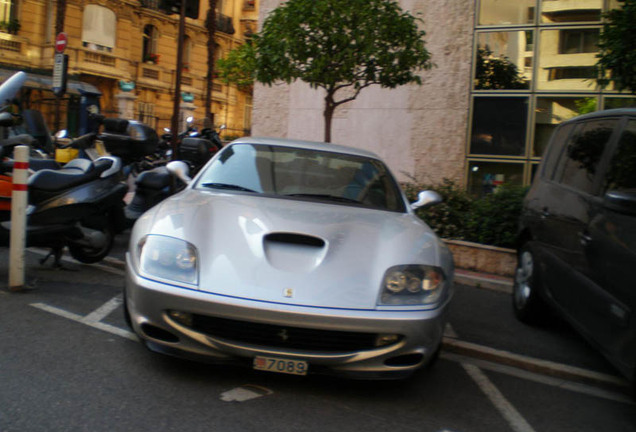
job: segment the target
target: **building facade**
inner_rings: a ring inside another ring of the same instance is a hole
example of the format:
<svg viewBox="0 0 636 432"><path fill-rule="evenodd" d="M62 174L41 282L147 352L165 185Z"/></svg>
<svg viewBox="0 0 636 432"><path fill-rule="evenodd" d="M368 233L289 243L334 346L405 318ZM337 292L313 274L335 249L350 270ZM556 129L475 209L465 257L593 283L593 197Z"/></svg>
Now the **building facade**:
<svg viewBox="0 0 636 432"><path fill-rule="evenodd" d="M68 85L61 107L61 127L77 133L86 97L97 93L102 112L107 116L141 120L159 130L171 126L177 63L178 15L170 15L159 8L160 0L67 0L64 29L69 41L64 53L68 55ZM55 98L51 91L54 56L56 2L52 0L0 0L0 70L4 77L16 70L25 70L30 76L22 96L24 107L44 112L48 126L52 127L55 108ZM200 0L199 19L186 18L180 100L180 117L193 116L197 119L204 118L207 83L207 52L208 34L205 24L209 2ZM215 46L215 57L219 58L240 44L257 29L257 0L217 0ZM234 136L250 134L252 94L213 81L212 108L217 126L224 123L227 127L226 134Z"/></svg>
<svg viewBox="0 0 636 432"><path fill-rule="evenodd" d="M411 85L391 90L369 87L357 99L336 110L332 135L333 142L369 149L381 155L401 180L435 184L446 177L462 184L475 195L491 192L501 183L525 185L530 183L552 131L562 121L580 114L600 109L636 105L636 99L631 95L620 94L611 88L601 90L593 79L603 12L619 4L614 0L400 0L403 8L422 18L427 45L436 67L422 73L423 86ZM254 97L254 134L322 140L322 96L302 83L272 87L256 86ZM279 4L279 0L261 0L260 21Z"/></svg>

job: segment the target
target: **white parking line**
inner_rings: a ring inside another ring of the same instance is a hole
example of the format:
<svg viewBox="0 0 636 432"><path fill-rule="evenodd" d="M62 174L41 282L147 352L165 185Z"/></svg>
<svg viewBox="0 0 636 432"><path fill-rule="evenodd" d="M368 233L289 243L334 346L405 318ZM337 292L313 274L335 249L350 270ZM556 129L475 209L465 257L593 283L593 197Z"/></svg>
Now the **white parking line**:
<svg viewBox="0 0 636 432"><path fill-rule="evenodd" d="M109 333L135 341L139 341L138 337L133 333L127 330L123 329L104 323L96 321L92 318L88 319L92 314L85 317L42 303L33 303L31 306L62 317L72 320ZM98 308L95 312L96 312L103 308Z"/></svg>
<svg viewBox="0 0 636 432"><path fill-rule="evenodd" d="M498 389L477 366L464 362L460 362L461 365L486 396L488 397L495 407L506 420L515 432L534 432L534 430L515 408L503 395ZM458 338L458 336L450 324L447 324L445 331L447 334L451 334Z"/></svg>
<svg viewBox="0 0 636 432"><path fill-rule="evenodd" d="M490 400L498 411L501 413L515 432L535 432L528 422L525 420L515 408L503 395L498 389L486 376L478 367L467 363L461 363L462 366L473 380L475 381L482 391Z"/></svg>
<svg viewBox="0 0 636 432"><path fill-rule="evenodd" d="M111 313L116 309L122 304L122 296L120 295L115 297L91 313L84 318L84 322L90 322L92 323L100 321Z"/></svg>

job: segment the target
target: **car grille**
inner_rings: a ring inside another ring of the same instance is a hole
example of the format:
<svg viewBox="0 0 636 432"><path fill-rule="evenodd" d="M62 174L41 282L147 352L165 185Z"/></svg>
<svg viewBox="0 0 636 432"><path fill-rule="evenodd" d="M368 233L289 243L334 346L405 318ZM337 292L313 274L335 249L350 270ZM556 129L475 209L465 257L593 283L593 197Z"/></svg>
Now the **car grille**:
<svg viewBox="0 0 636 432"><path fill-rule="evenodd" d="M346 352L375 349L376 345L377 333L366 333L312 329L241 321L200 315L193 315L193 330L215 337L237 342L270 347L285 348L324 352Z"/></svg>

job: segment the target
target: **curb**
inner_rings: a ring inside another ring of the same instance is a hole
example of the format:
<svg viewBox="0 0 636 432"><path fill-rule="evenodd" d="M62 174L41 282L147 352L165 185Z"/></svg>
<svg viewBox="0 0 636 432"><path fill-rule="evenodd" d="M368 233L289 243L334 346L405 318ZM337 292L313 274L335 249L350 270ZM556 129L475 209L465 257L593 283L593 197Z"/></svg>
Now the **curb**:
<svg viewBox="0 0 636 432"><path fill-rule="evenodd" d="M625 393L629 392L630 386L627 381L617 376L609 375L580 368L512 353L450 338L444 336L443 343L443 350L448 352L489 361L548 376L609 389Z"/></svg>
<svg viewBox="0 0 636 432"><path fill-rule="evenodd" d="M488 289L508 294L512 294L512 290L513 282L512 278L496 275L480 273L462 269L455 269L454 279L456 283L481 288Z"/></svg>

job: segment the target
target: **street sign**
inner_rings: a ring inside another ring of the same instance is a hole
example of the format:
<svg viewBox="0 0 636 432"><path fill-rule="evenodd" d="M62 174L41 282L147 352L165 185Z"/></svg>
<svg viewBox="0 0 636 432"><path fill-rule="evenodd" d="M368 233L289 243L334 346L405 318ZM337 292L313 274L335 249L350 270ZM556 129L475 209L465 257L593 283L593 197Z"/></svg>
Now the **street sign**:
<svg viewBox="0 0 636 432"><path fill-rule="evenodd" d="M53 78L52 87L53 92L58 96L65 94L67 82L68 55L59 53L54 56Z"/></svg>
<svg viewBox="0 0 636 432"><path fill-rule="evenodd" d="M65 32L61 32L57 34L55 42L55 51L60 54L63 53L67 45L68 39L67 40L67 35Z"/></svg>

